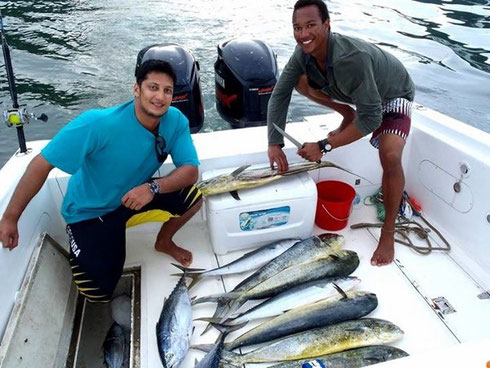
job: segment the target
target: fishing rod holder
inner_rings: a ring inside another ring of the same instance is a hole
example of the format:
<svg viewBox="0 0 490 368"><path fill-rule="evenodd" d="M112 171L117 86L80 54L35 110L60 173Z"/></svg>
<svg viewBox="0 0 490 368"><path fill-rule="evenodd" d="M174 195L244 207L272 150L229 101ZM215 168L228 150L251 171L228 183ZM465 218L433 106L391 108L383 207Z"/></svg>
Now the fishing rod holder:
<svg viewBox="0 0 490 368"><path fill-rule="evenodd" d="M19 108L17 109L7 109L3 111L4 121L7 127L20 127L26 124L30 124L31 119L35 119L40 120L47 123L48 117L46 114L42 113L41 115L37 116L33 113L29 113L26 108Z"/></svg>

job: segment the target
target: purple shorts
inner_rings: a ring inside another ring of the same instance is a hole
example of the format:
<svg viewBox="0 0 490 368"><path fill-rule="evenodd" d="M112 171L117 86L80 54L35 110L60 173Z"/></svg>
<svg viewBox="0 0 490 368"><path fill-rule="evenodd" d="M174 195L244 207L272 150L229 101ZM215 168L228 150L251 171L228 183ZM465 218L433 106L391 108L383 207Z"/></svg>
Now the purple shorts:
<svg viewBox="0 0 490 368"><path fill-rule="evenodd" d="M397 98L387 102L382 105L382 112L383 116L381 125L373 132L370 142L375 148L379 148L379 144L380 136L384 134L394 134L399 136L405 140L408 137L411 125L411 114L412 102L403 98Z"/></svg>

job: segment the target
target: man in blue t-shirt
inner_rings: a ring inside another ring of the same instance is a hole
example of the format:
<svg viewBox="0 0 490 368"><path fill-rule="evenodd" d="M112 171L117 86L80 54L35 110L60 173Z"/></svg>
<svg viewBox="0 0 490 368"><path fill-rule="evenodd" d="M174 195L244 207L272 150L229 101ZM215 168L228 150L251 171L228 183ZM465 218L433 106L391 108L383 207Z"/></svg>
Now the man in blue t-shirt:
<svg viewBox="0 0 490 368"><path fill-rule="evenodd" d="M156 238L155 249L168 254L186 267L193 261L191 252L177 246L172 239L175 233L200 209L202 202L201 192L193 185L197 181L199 160L190 135L188 120L178 109L170 106L176 77L172 67L160 57L156 46L141 50L135 72L134 100L108 109L86 111L66 125L32 161L20 181L0 222L0 241L11 250L18 245L18 234L17 223L26 206L43 185L50 171L55 167L71 174L61 213L66 221L70 245L70 261L74 280L80 293L90 301L104 302L110 299L123 270L125 258L125 228L147 221L165 221ZM151 178L165 160L169 153L176 167L167 177Z"/></svg>

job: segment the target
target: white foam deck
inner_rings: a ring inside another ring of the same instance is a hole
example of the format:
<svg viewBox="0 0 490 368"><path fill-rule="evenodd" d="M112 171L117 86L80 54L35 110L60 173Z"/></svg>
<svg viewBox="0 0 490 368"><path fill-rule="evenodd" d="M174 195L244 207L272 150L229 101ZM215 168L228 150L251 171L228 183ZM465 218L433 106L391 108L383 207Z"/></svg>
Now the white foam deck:
<svg viewBox="0 0 490 368"><path fill-rule="evenodd" d="M351 230L347 228L339 232L345 236L344 248L357 251L361 264L353 274L362 280L357 289L373 292L378 296L378 307L369 316L388 320L398 325L405 333L402 340L391 344L413 355L420 356L438 349L444 349L438 362L445 359L454 364L458 358L467 366L483 366L486 360L490 360L489 351L490 342L488 338L490 329L490 300L477 298L483 291L477 284L451 256L458 253L456 248L449 255L441 252L435 252L425 257L402 245L396 245L396 259L393 264L383 267L370 266L370 258L377 244L378 229ZM160 314L164 298L169 296L179 278L169 275L179 271L171 265L173 259L154 250L153 245L160 224L145 224L127 231L127 257L126 266L141 265L141 367L161 367L156 341L155 326ZM225 264L241 256L245 251L234 252L223 256L215 256L210 243L206 224L199 213L176 235L176 242L192 251L194 259L192 267L209 269ZM200 296L229 291L248 275L207 278L191 290L191 296ZM348 225L361 222L376 222L374 206L361 206L353 210ZM214 343L218 334L214 329L200 336L207 323L196 321L191 344ZM431 299L444 296L456 311L452 314L444 315L437 313L430 307ZM488 357L465 355L459 343L471 343L481 339L482 353ZM193 306L193 318L213 316L215 303L209 303ZM193 367L196 359L200 360L204 353L192 349L183 364L184 368ZM257 324L252 323L229 336L227 342ZM325 232L315 227L315 234ZM250 301L241 308L251 307ZM473 358L475 365L471 364Z"/></svg>

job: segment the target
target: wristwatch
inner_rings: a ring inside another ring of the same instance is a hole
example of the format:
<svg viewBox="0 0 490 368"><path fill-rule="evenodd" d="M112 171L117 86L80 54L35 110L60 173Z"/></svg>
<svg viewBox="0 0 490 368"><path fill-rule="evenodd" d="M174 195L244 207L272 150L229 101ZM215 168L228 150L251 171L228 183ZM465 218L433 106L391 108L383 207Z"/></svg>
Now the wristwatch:
<svg viewBox="0 0 490 368"><path fill-rule="evenodd" d="M160 185L154 180L152 180L148 182L149 189L152 194L154 195L160 193Z"/></svg>
<svg viewBox="0 0 490 368"><path fill-rule="evenodd" d="M327 138L326 138L322 140L319 140L317 143L319 147L322 154L326 154L326 153L331 151L332 149L332 147Z"/></svg>

